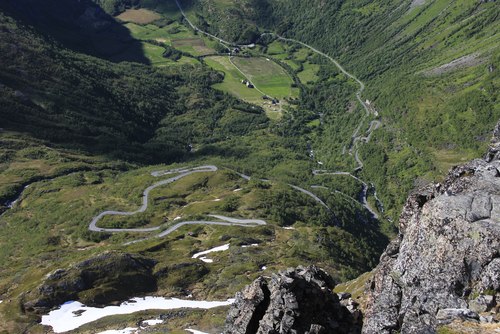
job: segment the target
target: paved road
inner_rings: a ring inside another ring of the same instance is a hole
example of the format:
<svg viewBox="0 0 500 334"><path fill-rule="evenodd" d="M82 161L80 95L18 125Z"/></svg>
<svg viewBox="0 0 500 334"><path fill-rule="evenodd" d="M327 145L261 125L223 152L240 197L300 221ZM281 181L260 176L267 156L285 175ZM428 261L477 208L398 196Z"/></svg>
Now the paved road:
<svg viewBox="0 0 500 334"><path fill-rule="evenodd" d="M356 94L358 100L365 110L368 116L371 112L369 106L362 100L361 95L365 88L365 84L360 80L352 74L347 71L341 66L337 60L325 53L303 42L293 39L281 37L280 35L273 33L265 33L260 36L271 35L269 36L274 36L280 40L291 42L299 44L328 59L345 75L352 79L358 83L360 87Z"/></svg>
<svg viewBox="0 0 500 334"><path fill-rule="evenodd" d="M200 29L191 22L185 13L183 9L178 0L175 0L176 4L184 18L191 27L194 30L204 35L212 38L218 41L225 46L229 48L231 46L244 47L248 47L252 44L236 44L225 40L214 35L204 31Z"/></svg>
<svg viewBox="0 0 500 334"><path fill-rule="evenodd" d="M180 222L160 233L157 237L163 237L170 234L179 228L186 225L213 225L230 226L234 226L253 227L261 225L265 225L267 224L264 220L248 219L244 219L234 218L217 215L208 215L211 217L216 218L221 220L225 220L225 222L215 221L188 221Z"/></svg>
<svg viewBox="0 0 500 334"><path fill-rule="evenodd" d="M317 202L323 206L330 211L330 210L329 206L325 203L317 196L313 193L309 191L294 185L290 184L289 185L289 186L311 197L312 198Z"/></svg>
<svg viewBox="0 0 500 334"><path fill-rule="evenodd" d="M194 173L205 172L214 172L218 170L217 166L210 165L192 168L182 169L183 168L170 170L152 172L151 175L157 177L165 175L169 175L175 173L179 173L179 175L158 182L150 186L143 191L142 204L140 208L134 211L105 211L94 217L89 225L89 230L97 232L150 232L161 229L159 227L145 228L123 229L103 228L97 227L97 223L105 216L111 215L126 216L131 216L140 213L145 212L148 206L149 197L149 193L154 189L161 186L172 183L184 177Z"/></svg>
<svg viewBox="0 0 500 334"><path fill-rule="evenodd" d="M354 179L362 184L363 188L360 194L360 199L356 200L353 198L339 191L334 190L335 193L341 194L355 201L359 202L377 219L379 217L375 210L371 207L367 200L367 192L369 187L367 183L361 179L354 175L348 172L337 171L317 170L313 170L313 175L343 175L348 176ZM329 189L325 187L319 186L311 186L311 188L316 189L320 188ZM375 195L375 199L380 202L380 200Z"/></svg>

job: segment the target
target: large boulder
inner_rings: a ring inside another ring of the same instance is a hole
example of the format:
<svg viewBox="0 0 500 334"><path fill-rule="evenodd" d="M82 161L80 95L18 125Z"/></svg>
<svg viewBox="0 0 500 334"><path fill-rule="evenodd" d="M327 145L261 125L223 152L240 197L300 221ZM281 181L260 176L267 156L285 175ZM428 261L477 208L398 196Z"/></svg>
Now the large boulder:
<svg viewBox="0 0 500 334"><path fill-rule="evenodd" d="M224 333L231 334L251 334L278 333L282 334L345 333L359 333L361 327L360 322L346 307L341 304L337 295L331 291L335 285L332 278L325 272L314 266L305 268L301 267L287 270L273 275L270 280L259 278L236 295L236 301L231 308L227 317Z"/></svg>
<svg viewBox="0 0 500 334"><path fill-rule="evenodd" d="M453 168L443 183L428 186L411 195L405 206L400 219L400 235L389 246L382 256L370 286L368 307L365 314L364 333L435 333L438 325L458 319L475 321L478 317L477 311L489 311L494 308L499 297L500 275L500 162L499 158L500 124L496 129L490 149L484 160L479 159L462 166Z"/></svg>
<svg viewBox="0 0 500 334"><path fill-rule="evenodd" d="M156 291L157 287L157 281L152 271L157 261L140 256L115 252L107 252L76 264L66 269L58 269L51 273L40 286L27 294L24 298L24 310L42 313L69 300L78 300L87 305L98 306L105 305L111 302L117 302L125 300L138 294Z"/></svg>

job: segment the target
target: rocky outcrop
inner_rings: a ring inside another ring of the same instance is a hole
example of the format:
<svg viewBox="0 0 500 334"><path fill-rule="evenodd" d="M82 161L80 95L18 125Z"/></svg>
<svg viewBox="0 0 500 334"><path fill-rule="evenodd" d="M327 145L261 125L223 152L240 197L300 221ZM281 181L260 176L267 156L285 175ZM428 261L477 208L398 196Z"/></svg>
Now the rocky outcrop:
<svg viewBox="0 0 500 334"><path fill-rule="evenodd" d="M106 305L111 302L122 301L141 293L156 291L157 287L156 279L152 272L156 261L140 256L123 253L107 252L92 258L81 262L67 269L59 269L48 275L44 283L36 289L30 292L22 299L26 300L23 305L24 309L28 311L44 312L69 300L78 300L87 305L94 306Z"/></svg>
<svg viewBox="0 0 500 334"><path fill-rule="evenodd" d="M494 309L500 296L500 123L496 128L489 151L484 160L479 159L465 165L452 169L443 183L428 186L411 195L406 204L400 219L400 236L386 248L370 286L368 307L362 333L435 333L437 326L457 320L479 321L479 313Z"/></svg>
<svg viewBox="0 0 500 334"><path fill-rule="evenodd" d="M236 295L236 300L228 314L224 334L251 334L278 333L282 334L289 333L303 334L308 333L360 333L360 319L354 309L352 314L340 301L338 296L331 291L335 284L332 278L324 271L313 266L307 268L301 267L287 270L274 275L269 281L261 277Z"/></svg>

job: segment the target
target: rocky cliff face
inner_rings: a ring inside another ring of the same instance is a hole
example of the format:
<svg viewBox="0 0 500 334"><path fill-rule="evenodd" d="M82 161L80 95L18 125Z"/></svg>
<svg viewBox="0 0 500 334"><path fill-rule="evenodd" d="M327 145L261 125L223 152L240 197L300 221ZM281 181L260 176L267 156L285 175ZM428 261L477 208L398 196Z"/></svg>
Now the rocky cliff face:
<svg viewBox="0 0 500 334"><path fill-rule="evenodd" d="M348 299L342 304L337 295L332 292L334 285L333 279L321 269L312 266L307 268L300 267L275 274L270 280L259 278L241 292L237 294L235 303L230 310L227 317L224 333L229 334L250 334L279 333L286 334L341 333L359 333L361 326L359 314L351 308L352 312L344 304L349 304Z"/></svg>
<svg viewBox="0 0 500 334"><path fill-rule="evenodd" d="M370 296L363 333L435 333L437 326L449 323L457 319L490 322L497 316L494 311L500 296L500 122L496 128L490 149L486 157L452 169L443 183L428 186L411 195L406 204L400 219L400 236L387 247L376 270L369 292Z"/></svg>
<svg viewBox="0 0 500 334"><path fill-rule="evenodd" d="M398 333L411 334L436 333L438 326L463 321L473 324L498 322L500 317L498 312L500 297L500 122L496 127L490 149L485 157L452 169L443 183L430 185L416 192L409 197L400 218L400 234L385 250L369 287L367 307L362 332L366 334L383 333ZM356 333L360 331L360 315L350 298L340 302L337 295L332 293L333 283L328 275L316 267L305 268L299 267L275 275L269 280L259 278L239 294L227 317L225 330L227 334L302 333ZM488 325L467 329L467 333L486 333L485 327L500 326ZM463 333L462 328L452 333Z"/></svg>

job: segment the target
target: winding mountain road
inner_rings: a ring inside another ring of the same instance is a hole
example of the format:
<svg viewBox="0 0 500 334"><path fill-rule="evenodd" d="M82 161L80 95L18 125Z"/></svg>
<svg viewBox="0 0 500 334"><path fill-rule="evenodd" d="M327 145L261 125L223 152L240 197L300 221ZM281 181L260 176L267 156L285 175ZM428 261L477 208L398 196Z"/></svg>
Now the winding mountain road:
<svg viewBox="0 0 500 334"><path fill-rule="evenodd" d="M329 206L325 203L317 196L313 193L307 190L297 186L290 184L289 185L289 186L296 190L297 190L307 195L312 198L317 202L323 206L330 211L330 210Z"/></svg>
<svg viewBox="0 0 500 334"><path fill-rule="evenodd" d="M147 209L149 192L157 187L171 183L193 173L202 172L216 172L218 167L211 165L185 169L178 169L163 171L157 171L150 174L156 177L178 173L180 174L171 178L158 182L144 190L142 206L138 210L129 212L119 211L105 211L94 217L89 226L90 231L103 232L123 232L127 231L140 232L149 232L158 230L160 227L132 229L107 229L97 227L97 222L105 216L110 215L116 215L129 216L143 212ZM367 116L371 114L370 107L362 100L361 95L365 88L365 84L355 76L344 69L337 60L325 53L305 43L298 40L282 37L274 33L264 33L260 36L271 35L280 40L299 44L328 59L345 75L358 83L359 88L356 94L356 98L365 110ZM204 221L189 221L181 222L173 226L162 232L159 236L164 236L171 233L180 227L186 225L198 224L215 225L226 225L235 224L247 226L247 224L255 224L256 220L247 220L232 218L221 216L213 216L226 222ZM178 0L175 0L176 4L182 15L191 28L200 33L216 40L227 47L232 46L247 47L250 45L239 45L232 43L200 29L192 23L185 13ZM364 116L352 137L352 144L350 148L350 153L352 153L353 147L357 147L357 142L364 138L367 143L370 139L372 131L379 127L381 123L373 120L368 131L369 135L361 138L358 134L364 120ZM367 201L366 195L368 186L364 181L349 173L345 172L335 172L331 175L339 174L338 175L346 174L351 176L363 183L363 205L376 217L378 216L370 207ZM293 188L311 197L317 202L329 210L331 209L317 196L311 192L295 185L288 184ZM355 156L358 166L355 171L359 170L363 168L363 164L356 149ZM230 63L243 75L246 76L234 63L229 56ZM250 176L238 173L243 179L250 180ZM253 85L261 94L265 94ZM262 224L265 221L258 221Z"/></svg>
<svg viewBox="0 0 500 334"><path fill-rule="evenodd" d="M362 100L361 95L365 88L365 84L355 76L344 69L344 67L340 65L340 63L332 57L325 53L305 43L298 40L283 37L277 34L273 33L264 33L260 36L270 35L275 37L280 40L299 44L326 58L330 60L343 74L357 82L360 87L356 94L358 100L365 110L367 115L371 114L370 107Z"/></svg>
<svg viewBox="0 0 500 334"><path fill-rule="evenodd" d="M226 221L186 221L180 222L170 227L164 231L157 235L157 237L162 237L166 236L170 234L179 228L186 225L209 225L230 226L234 226L253 227L268 224L264 220L250 219L246 219L234 218L217 215L208 215L211 217Z"/></svg>
<svg viewBox="0 0 500 334"><path fill-rule="evenodd" d="M99 232L115 233L120 232L142 232L144 233L157 231L161 229L161 226L146 228L101 228L96 225L103 217L110 215L119 216L130 216L147 211L149 200L149 195L152 190L158 187L169 184L194 173L209 172L215 172L219 169L213 165L206 165L192 168L180 168L168 170L154 171L150 174L155 177L160 177L168 175L177 174L176 176L157 182L146 188L143 192L141 207L134 211L116 211L108 210L101 213L94 217L88 227L90 231ZM208 225L235 226L252 227L262 225L267 225L266 221L258 219L248 219L229 217L221 215L208 215L218 220L198 221L184 221L177 223L158 234L156 237L163 237L170 234L181 227L187 225ZM295 185L289 184L289 186L311 197L317 202L330 210L328 206L318 197L312 193ZM238 175L247 181L252 180L250 176L234 171ZM142 241L146 239L142 239L134 242ZM262 179L267 182L270 180Z"/></svg>
<svg viewBox="0 0 500 334"><path fill-rule="evenodd" d="M158 182L148 187L143 191L142 204L140 208L134 211L105 211L94 217L89 225L89 230L96 232L151 232L160 229L160 227L145 228L123 229L103 228L97 227L97 223L105 216L111 215L126 216L131 216L140 213L145 212L148 206L149 197L149 193L154 189L161 186L172 183L182 178L194 173L205 172L214 172L218 170L217 166L210 165L184 169L178 169L163 171L152 172L151 175L157 177L176 173L180 174Z"/></svg>
<svg viewBox="0 0 500 334"><path fill-rule="evenodd" d="M373 109L362 99L362 94L365 89L365 84L354 75L349 72L335 59L329 55L319 50L314 47L296 39L286 38L271 32L261 34L261 37L268 35L273 36L282 41L290 42L298 44L328 59L345 75L353 80L360 86L356 94L356 98L366 112L365 116L362 117L358 126L351 137L351 143L349 147L349 153L351 156L354 150L354 156L357 166L353 172L357 172L363 169L364 165L358 153L358 142L363 141L367 144L370 140L373 132L381 126L381 122L377 120L372 120L365 136L358 135L366 117L373 113L376 117L379 114ZM362 199L362 204L377 218L378 216L373 208L371 208L367 201L367 191L368 187L367 183L360 179L350 173L344 172L335 172L330 175L341 175L346 174L355 178L363 184ZM201 30L190 21L185 14L179 0L175 0L178 7L181 13L188 23L193 29L213 38L225 45L235 45ZM318 202L330 210L326 204L314 194L302 188L296 186L290 185L294 188L310 196ZM229 57L232 64L246 77L244 73L231 61L231 57ZM347 151L344 146L343 155ZM377 196L376 200L381 203ZM248 45L239 45L244 47Z"/></svg>

